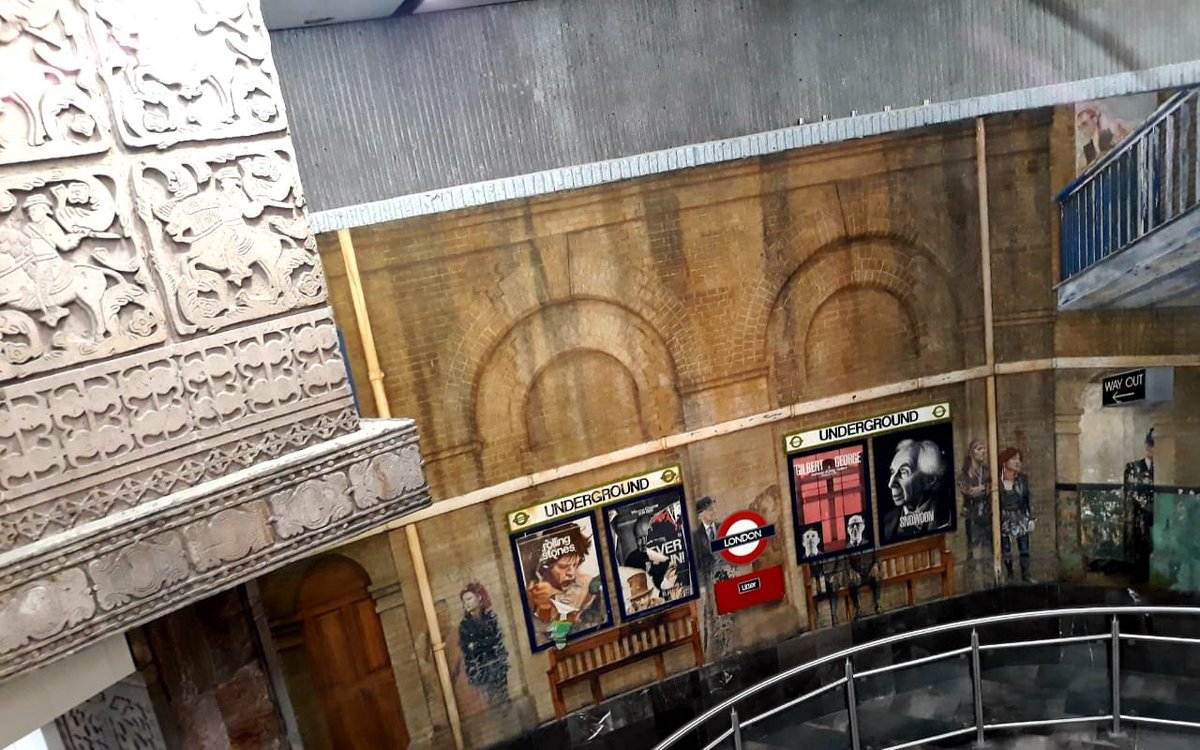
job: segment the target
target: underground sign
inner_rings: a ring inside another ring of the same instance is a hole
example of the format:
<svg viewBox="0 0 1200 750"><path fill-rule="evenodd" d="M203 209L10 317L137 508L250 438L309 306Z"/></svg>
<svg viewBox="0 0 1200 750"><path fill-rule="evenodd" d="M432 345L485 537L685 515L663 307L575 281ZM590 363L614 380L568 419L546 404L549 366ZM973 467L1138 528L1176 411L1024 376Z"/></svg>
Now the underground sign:
<svg viewBox="0 0 1200 750"><path fill-rule="evenodd" d="M765 549L769 538L775 535L774 525L769 524L758 514L748 511L738 511L727 517L719 529L717 538L712 541L711 546L713 553L719 553L727 561L734 565L745 565L751 563L761 555Z"/></svg>

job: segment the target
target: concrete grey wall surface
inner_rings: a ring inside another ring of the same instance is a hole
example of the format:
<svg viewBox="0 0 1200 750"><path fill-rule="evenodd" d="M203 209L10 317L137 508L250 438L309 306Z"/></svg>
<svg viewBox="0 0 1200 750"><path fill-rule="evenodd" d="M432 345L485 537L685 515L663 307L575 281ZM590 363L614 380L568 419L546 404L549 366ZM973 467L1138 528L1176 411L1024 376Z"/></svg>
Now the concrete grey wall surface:
<svg viewBox="0 0 1200 750"><path fill-rule="evenodd" d="M1200 58L1200 3L1187 0L648 0L531 0L498 6L272 33L272 39L310 208L319 211L447 187L786 127L808 121L977 96L1090 78Z"/></svg>

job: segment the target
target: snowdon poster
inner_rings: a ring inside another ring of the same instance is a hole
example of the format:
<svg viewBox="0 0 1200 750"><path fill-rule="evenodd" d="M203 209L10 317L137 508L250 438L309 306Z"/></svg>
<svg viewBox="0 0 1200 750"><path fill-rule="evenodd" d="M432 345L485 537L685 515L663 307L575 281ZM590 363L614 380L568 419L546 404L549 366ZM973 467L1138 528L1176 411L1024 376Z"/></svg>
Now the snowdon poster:
<svg viewBox="0 0 1200 750"><path fill-rule="evenodd" d="M873 439L875 470L875 496L879 525L880 544L885 545L954 530L956 523L954 484L953 427L947 422L879 436Z"/></svg>
<svg viewBox="0 0 1200 750"><path fill-rule="evenodd" d="M789 456L790 478L792 490L798 564L809 564L840 555L869 550L875 546L868 494L867 448L865 441Z"/></svg>
<svg viewBox="0 0 1200 750"><path fill-rule="evenodd" d="M616 504L605 509L604 514L618 602L623 620L628 621L695 599L698 593L682 488L676 487Z"/></svg>
<svg viewBox="0 0 1200 750"><path fill-rule="evenodd" d="M595 525L591 515L585 515L512 538L513 550L524 598L526 621L531 647L536 652L553 645L561 648L571 641L610 625L612 620L604 581L601 574Z"/></svg>

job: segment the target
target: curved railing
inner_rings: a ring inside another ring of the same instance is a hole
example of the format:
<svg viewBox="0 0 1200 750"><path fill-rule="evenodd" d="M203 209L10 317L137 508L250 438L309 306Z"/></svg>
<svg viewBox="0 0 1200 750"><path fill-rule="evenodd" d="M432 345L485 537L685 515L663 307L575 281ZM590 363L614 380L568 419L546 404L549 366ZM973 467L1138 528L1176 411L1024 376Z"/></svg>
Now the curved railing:
<svg viewBox="0 0 1200 750"><path fill-rule="evenodd" d="M1174 712L1139 693L1122 709L1123 692L1145 691L1147 679L1157 675L1165 685L1200 676L1200 637L1200 608L1163 606L1070 608L998 615L927 627L841 650L779 673L723 701L670 735L654 749L690 748L743 750L743 743L754 739L763 746L839 746L855 750L900 750L927 743L972 737L981 744L989 733L1071 724L1106 725L1113 734L1120 734L1124 723L1200 730L1200 715L1190 705ZM905 736L863 737L863 715L880 696L879 680L885 680L884 697L927 692L934 683L947 686L946 695L969 692L960 718L934 717L943 724L933 733L922 737L920 721ZM1038 703L1039 678L1022 684L1019 669L1044 669L1052 663L1067 678L1085 684L1074 706L1067 700L1061 710L1054 700ZM989 678L1002 672L1015 680L1027 699L1026 706L1014 706ZM819 728L830 742L801 744L804 729ZM1036 718L1016 716L1031 702L1048 710ZM1037 649L1054 649L1054 660L1038 654ZM1134 666L1122 669L1122 653ZM1184 665L1184 671L1171 672L1173 666Z"/></svg>

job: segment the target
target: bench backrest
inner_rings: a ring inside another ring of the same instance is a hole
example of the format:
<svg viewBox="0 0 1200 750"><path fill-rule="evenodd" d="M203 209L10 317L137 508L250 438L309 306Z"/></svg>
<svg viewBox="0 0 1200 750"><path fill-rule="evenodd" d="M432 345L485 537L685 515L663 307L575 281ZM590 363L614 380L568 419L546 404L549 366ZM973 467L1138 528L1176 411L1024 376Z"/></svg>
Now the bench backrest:
<svg viewBox="0 0 1200 750"><path fill-rule="evenodd" d="M681 607L631 623L549 652L550 662L549 674L559 682L568 680L631 660L640 655L687 642L697 633L698 625L694 602L686 607Z"/></svg>

